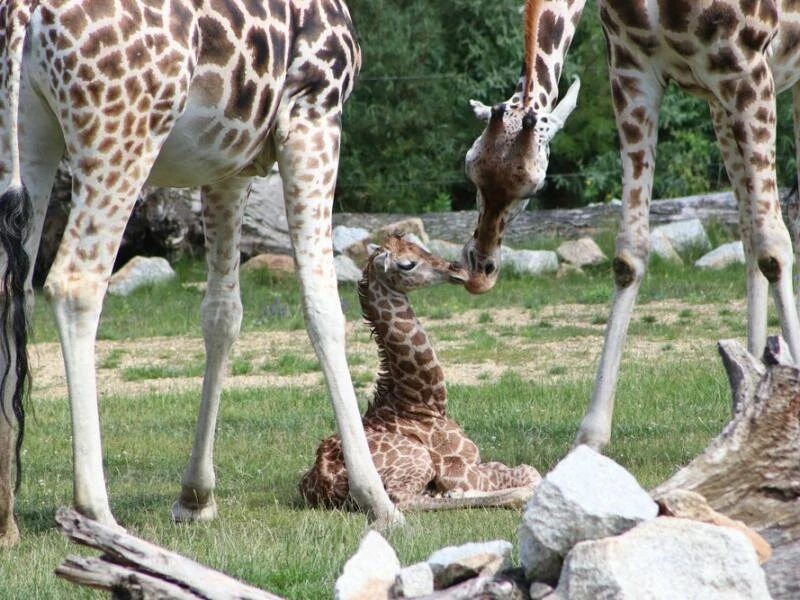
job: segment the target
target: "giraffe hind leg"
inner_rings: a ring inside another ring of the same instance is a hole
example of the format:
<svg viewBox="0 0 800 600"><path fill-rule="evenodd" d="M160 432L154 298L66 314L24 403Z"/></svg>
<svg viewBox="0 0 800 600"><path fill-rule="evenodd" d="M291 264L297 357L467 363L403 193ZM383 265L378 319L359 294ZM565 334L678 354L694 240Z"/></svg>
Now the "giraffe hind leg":
<svg viewBox="0 0 800 600"><path fill-rule="evenodd" d="M213 462L214 437L224 376L230 352L239 334L242 317L242 307L239 284L239 243L242 218L251 180L249 177L236 177L202 188L204 230L206 239L208 274L206 294L202 304L203 334L206 352L206 366L194 445L182 478L182 491L172 508L173 519L180 522L213 520L217 515L217 505L214 497L215 477Z"/></svg>

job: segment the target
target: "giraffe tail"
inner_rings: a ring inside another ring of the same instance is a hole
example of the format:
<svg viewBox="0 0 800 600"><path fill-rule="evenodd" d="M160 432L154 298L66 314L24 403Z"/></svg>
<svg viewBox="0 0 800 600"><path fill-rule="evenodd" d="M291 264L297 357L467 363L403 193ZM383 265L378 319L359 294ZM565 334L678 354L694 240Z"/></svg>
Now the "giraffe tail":
<svg viewBox="0 0 800 600"><path fill-rule="evenodd" d="M2 352L6 359L3 371L0 375L0 399L5 399L9 393L6 388L13 368L14 372L10 406L18 431L15 446L16 473L15 490L19 488L21 477L21 449L24 436L25 414L23 402L29 386L30 374L27 353L27 324L25 284L30 268L30 258L24 246L29 231L32 212L31 199L22 181L19 145L19 107L22 55L26 29L31 13L30 0L12 1L5 6L5 27L6 55L1 59L5 62L7 105L7 125L5 133L9 138L11 173L9 186L0 197L0 245L6 256L5 270L2 274L2 306L0 310L0 326L2 330ZM6 402L2 401L3 418L13 424Z"/></svg>

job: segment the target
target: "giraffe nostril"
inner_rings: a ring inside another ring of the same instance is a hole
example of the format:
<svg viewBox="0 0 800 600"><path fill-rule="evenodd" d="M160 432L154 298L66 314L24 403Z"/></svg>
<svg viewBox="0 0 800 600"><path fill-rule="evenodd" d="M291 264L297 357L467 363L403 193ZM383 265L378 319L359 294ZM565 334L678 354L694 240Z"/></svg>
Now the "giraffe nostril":
<svg viewBox="0 0 800 600"><path fill-rule="evenodd" d="M485 263L484 268L484 272L486 276L490 275L495 271L496 267L495 261L489 260Z"/></svg>

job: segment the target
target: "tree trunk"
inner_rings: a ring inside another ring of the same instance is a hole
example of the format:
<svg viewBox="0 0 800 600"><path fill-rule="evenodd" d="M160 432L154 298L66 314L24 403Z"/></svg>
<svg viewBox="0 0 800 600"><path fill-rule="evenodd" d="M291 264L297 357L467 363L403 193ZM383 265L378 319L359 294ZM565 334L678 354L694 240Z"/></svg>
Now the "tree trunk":
<svg viewBox="0 0 800 600"><path fill-rule="evenodd" d="M711 507L731 518L742 521L762 535L773 546L773 556L765 565L770 591L774 598L800 598L800 471L800 368L787 365L780 345L772 338L765 354L766 367L754 360L737 341L721 341L719 347L731 382L733 398L733 419L699 456L652 492L655 498L671 490L682 489L694 491L704 496Z"/></svg>

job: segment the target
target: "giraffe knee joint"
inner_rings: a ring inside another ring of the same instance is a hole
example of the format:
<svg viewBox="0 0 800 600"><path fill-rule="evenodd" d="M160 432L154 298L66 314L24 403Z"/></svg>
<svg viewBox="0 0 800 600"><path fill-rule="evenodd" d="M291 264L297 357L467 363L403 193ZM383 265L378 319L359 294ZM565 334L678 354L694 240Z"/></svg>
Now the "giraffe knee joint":
<svg viewBox="0 0 800 600"><path fill-rule="evenodd" d="M639 275L633 264L624 258L620 257L615 257L612 264L615 282L618 288L627 288L636 280Z"/></svg>
<svg viewBox="0 0 800 600"><path fill-rule="evenodd" d="M782 274L782 266L780 261L774 256L766 256L758 260L758 265L762 273L769 282L773 283L779 280Z"/></svg>

